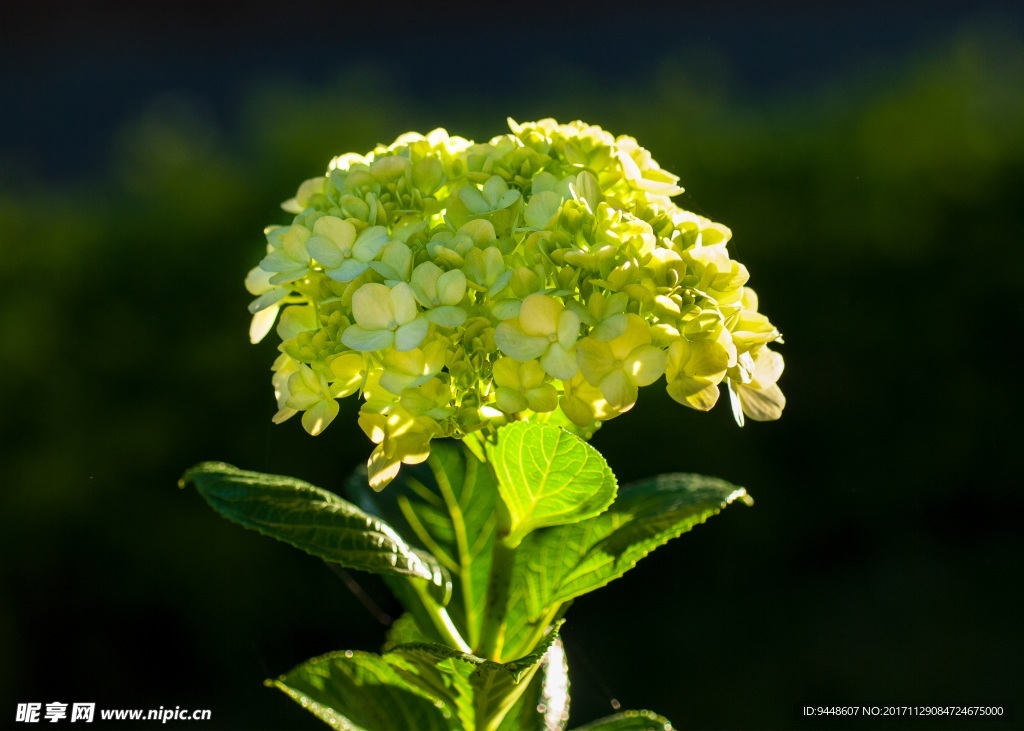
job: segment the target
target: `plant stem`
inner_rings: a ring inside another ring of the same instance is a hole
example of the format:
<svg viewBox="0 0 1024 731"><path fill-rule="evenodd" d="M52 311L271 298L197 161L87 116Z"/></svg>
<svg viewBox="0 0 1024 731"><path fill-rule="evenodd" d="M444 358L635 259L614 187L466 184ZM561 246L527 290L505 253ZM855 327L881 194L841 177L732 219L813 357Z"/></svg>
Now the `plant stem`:
<svg viewBox="0 0 1024 731"><path fill-rule="evenodd" d="M420 582L411 582L414 586L414 591L441 637L452 647L456 648L462 652L471 653L472 649L463 638L445 609L438 604L427 592L425 585Z"/></svg>
<svg viewBox="0 0 1024 731"><path fill-rule="evenodd" d="M499 529L494 541L491 570L481 631L479 654L486 658L500 662L505 640L505 620L511 585L512 574L515 558L515 549L508 546L504 540L504 533Z"/></svg>

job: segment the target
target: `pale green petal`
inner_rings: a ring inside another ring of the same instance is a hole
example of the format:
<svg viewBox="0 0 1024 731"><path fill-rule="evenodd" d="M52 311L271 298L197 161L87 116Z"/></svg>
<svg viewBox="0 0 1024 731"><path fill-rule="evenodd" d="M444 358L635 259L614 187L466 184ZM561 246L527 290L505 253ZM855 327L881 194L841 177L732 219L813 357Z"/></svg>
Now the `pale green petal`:
<svg viewBox="0 0 1024 731"><path fill-rule="evenodd" d="M352 248L353 257L356 259L365 263L374 260L381 251L389 243L390 239L385 228L379 226L366 230L358 238Z"/></svg>
<svg viewBox="0 0 1024 731"><path fill-rule="evenodd" d="M554 377L560 380L569 380L576 374L578 367L574 351L565 349L561 344L556 342L551 344L540 360L544 370Z"/></svg>
<svg viewBox="0 0 1024 731"><path fill-rule="evenodd" d="M338 402L333 399L322 399L311 408L304 413L302 417L302 425L309 434L315 436L321 433L335 418L339 414L340 408Z"/></svg>
<svg viewBox="0 0 1024 731"><path fill-rule="evenodd" d="M411 278L411 285L416 297L424 307L430 307L437 296L437 283L444 271L431 261L420 263L413 271Z"/></svg>
<svg viewBox="0 0 1024 731"><path fill-rule="evenodd" d="M316 194L323 192L324 185L326 178L321 176L304 181L299 187L296 196L283 202L280 207L287 212L297 214L303 211L307 206L311 197Z"/></svg>
<svg viewBox="0 0 1024 731"><path fill-rule="evenodd" d="M601 340L612 340L624 334L627 328L628 321L626 313L621 313L610 316L598 323L590 333L591 336Z"/></svg>
<svg viewBox="0 0 1024 731"><path fill-rule="evenodd" d="M617 369L607 374L601 381L599 385L602 394L613 408L623 411L630 409L635 404L638 394L638 387L632 378L621 370Z"/></svg>
<svg viewBox="0 0 1024 731"><path fill-rule="evenodd" d="M315 236L310 238L307 244L307 248L311 256L318 262L328 268L335 268L341 265L345 260L344 252L332 241L325 237L319 236Z"/></svg>
<svg viewBox="0 0 1024 731"><path fill-rule="evenodd" d="M335 244L338 249L343 251L351 248L356 239L357 231L352 223L335 216L328 215L318 218L313 227L313 233L319 236L327 238Z"/></svg>
<svg viewBox="0 0 1024 731"><path fill-rule="evenodd" d="M400 396L405 389L415 386L420 377L386 369L380 376L379 382L381 387L393 394Z"/></svg>
<svg viewBox="0 0 1024 731"><path fill-rule="evenodd" d="M272 288L269 282L271 274L267 271L258 266L256 266L249 271L245 280L245 286L248 292L255 296L263 294Z"/></svg>
<svg viewBox="0 0 1024 731"><path fill-rule="evenodd" d="M391 289L385 285L377 283L368 283L361 286L354 294L352 298L352 312L357 323L368 330L381 330L389 328L396 320L392 308Z"/></svg>
<svg viewBox="0 0 1024 731"><path fill-rule="evenodd" d="M650 328L646 321L638 315L630 313L627 317L626 331L620 336L608 342L616 359L626 359L634 349L642 345L648 345L651 341Z"/></svg>
<svg viewBox="0 0 1024 731"><path fill-rule="evenodd" d="M521 387L525 390L532 389L541 386L545 380L546 374L544 369L539 362L532 360L522 364L519 369L519 376Z"/></svg>
<svg viewBox="0 0 1024 731"><path fill-rule="evenodd" d="M381 276L390 286L403 280L404 278L396 269L380 261L371 261L366 266Z"/></svg>
<svg viewBox="0 0 1024 731"><path fill-rule="evenodd" d="M552 191L545 191L531 196L524 213L525 224L531 228L542 230L547 228L558 212L562 204L562 195Z"/></svg>
<svg viewBox="0 0 1024 731"><path fill-rule="evenodd" d="M263 339L273 326L280 307L276 306L273 306L259 311L253 316L249 329L250 341L254 344L258 343Z"/></svg>
<svg viewBox="0 0 1024 731"><path fill-rule="evenodd" d="M293 385L301 376L297 373L292 375L289 381L289 386L290 392L286 402L287 407L300 410L305 410L311 408L317 403L323 400L323 395L316 391L310 391L306 389L296 387Z"/></svg>
<svg viewBox="0 0 1024 731"><path fill-rule="evenodd" d="M581 340L577 347L577 363L585 379L591 384L597 386L615 367L616 359L608 343L588 337Z"/></svg>
<svg viewBox="0 0 1024 731"><path fill-rule="evenodd" d="M391 330L383 329L366 329L358 325L351 325L342 334L341 341L348 347L361 352L371 352L389 347L394 343L395 335Z"/></svg>
<svg viewBox="0 0 1024 731"><path fill-rule="evenodd" d="M398 328L395 334L395 348L399 351L407 351L419 347L423 340L426 336L429 328L429 321L424 317L420 316L405 324Z"/></svg>
<svg viewBox="0 0 1024 731"><path fill-rule="evenodd" d="M293 225L281 235L281 240L285 254L294 261L308 261L308 254L305 247L306 242L310 235L310 230L298 225Z"/></svg>
<svg viewBox="0 0 1024 731"><path fill-rule="evenodd" d="M298 410L291 408L285 407L279 409L272 418L272 422L276 424L281 424L298 413Z"/></svg>
<svg viewBox="0 0 1024 731"><path fill-rule="evenodd" d="M249 304L248 309L250 313L254 314L264 309L275 305L288 295L288 291L280 287L276 287L265 293Z"/></svg>
<svg viewBox="0 0 1024 731"><path fill-rule="evenodd" d="M369 227L360 232L355 241L353 247L360 246L379 249L386 245L390 239L388 232L386 227L378 225Z"/></svg>
<svg viewBox="0 0 1024 731"><path fill-rule="evenodd" d="M442 306L428 310L425 314L426 318L432 322L442 327L456 327L462 324L467 319L467 315L466 311L459 307L451 306Z"/></svg>
<svg viewBox="0 0 1024 731"><path fill-rule="evenodd" d="M738 394L739 385L731 378L726 380L729 388L730 404L734 419L738 426L743 427L745 423L745 418L740 398Z"/></svg>
<svg viewBox="0 0 1024 731"><path fill-rule="evenodd" d="M459 270L451 270L440 275L436 282L437 299L443 304L448 305L456 305L462 300L465 295L467 285L467 281L463 272Z"/></svg>
<svg viewBox="0 0 1024 731"><path fill-rule="evenodd" d="M302 266L282 271L272 276L269 280L271 284L276 285L289 283L305 277L309 272L308 266L304 265Z"/></svg>
<svg viewBox="0 0 1024 731"><path fill-rule="evenodd" d="M521 195L518 190L506 190L497 201L494 206L496 210L504 209L510 207L520 199Z"/></svg>
<svg viewBox="0 0 1024 731"><path fill-rule="evenodd" d="M499 386L496 391L496 404L497 408L506 413L515 413L526 410L529 407L527 399L519 390L509 387Z"/></svg>
<svg viewBox="0 0 1024 731"><path fill-rule="evenodd" d="M304 332L318 328L315 308L309 305L287 306L281 314L281 319L277 329L278 334L282 340L288 340Z"/></svg>
<svg viewBox="0 0 1024 731"><path fill-rule="evenodd" d="M381 263L391 268L396 275L395 279L407 280L410 274L412 259L412 252L408 245L400 241L391 241L384 249L381 255Z"/></svg>
<svg viewBox="0 0 1024 731"><path fill-rule="evenodd" d="M577 198L584 201L592 213L603 198L597 178L590 171L582 171L577 176L574 182L573 187Z"/></svg>
<svg viewBox="0 0 1024 731"><path fill-rule="evenodd" d="M558 392L552 384L544 384L538 387L529 389L525 393L526 399L530 409L539 413L544 413L554 411L558 405Z"/></svg>
<svg viewBox="0 0 1024 731"><path fill-rule="evenodd" d="M363 380L365 365L365 358L359 353L344 353L333 359L330 363L330 368L336 380L331 385L331 392L337 398L345 397L355 392Z"/></svg>
<svg viewBox="0 0 1024 731"><path fill-rule="evenodd" d="M484 219L476 219L468 222L459 228L459 233L463 233L470 237L474 244L478 246L496 240L496 233L492 223Z"/></svg>
<svg viewBox="0 0 1024 731"><path fill-rule="evenodd" d="M394 319L399 325L404 325L413 321L417 317L418 312L413 291L409 284L402 282L391 288L389 296L390 300L390 311L393 313ZM404 350L409 348L400 348Z"/></svg>
<svg viewBox="0 0 1024 731"><path fill-rule="evenodd" d="M521 310L521 300L513 298L506 298L494 302L491 307L491 311L494 317L499 320L507 320L517 318Z"/></svg>
<svg viewBox="0 0 1024 731"><path fill-rule="evenodd" d="M709 382L707 379L682 377L668 384L667 391L674 400L681 404L700 411L708 411L715 405L719 397L720 392L717 384Z"/></svg>
<svg viewBox="0 0 1024 731"><path fill-rule="evenodd" d="M767 388L758 389L748 385L739 385L738 390L738 396L744 413L755 421L772 421L780 418L786 403L786 399L778 385L773 384Z"/></svg>
<svg viewBox="0 0 1024 731"><path fill-rule="evenodd" d="M764 389L776 383L784 370L784 361L782 355L765 347L755 355L755 367L752 380L750 385L754 387Z"/></svg>
<svg viewBox="0 0 1024 731"><path fill-rule="evenodd" d="M490 210L490 206L479 189L472 185L467 185L458 190L458 196L461 201L470 212L474 214L479 214L484 213Z"/></svg>
<svg viewBox="0 0 1024 731"><path fill-rule="evenodd" d="M537 293L529 295L523 300L519 315L521 326L524 333L531 336L548 336L557 333L559 315L564 309L563 305L553 298L546 295Z"/></svg>
<svg viewBox="0 0 1024 731"><path fill-rule="evenodd" d="M564 348L568 350L575 344L579 334L579 330L581 322L579 316L570 310L566 309L559 314L557 322L557 335L558 343Z"/></svg>
<svg viewBox="0 0 1024 731"><path fill-rule="evenodd" d="M642 345L635 349L623 363L624 371L631 376L638 386L646 386L655 382L664 373L667 358L667 354L662 350L652 345Z"/></svg>
<svg viewBox="0 0 1024 731"><path fill-rule="evenodd" d="M397 475L401 466L401 459L385 457L383 446L379 444L371 454L367 464L368 480L371 487L378 492L384 489Z"/></svg>
<svg viewBox="0 0 1024 731"><path fill-rule="evenodd" d="M499 202L504 195L509 192L508 184L499 176L493 175L484 183L482 194L492 210L499 208Z"/></svg>
<svg viewBox="0 0 1024 731"><path fill-rule="evenodd" d="M259 268L269 273L276 273L290 271L296 268L302 268L302 262L297 262L291 258L281 249L274 249L263 258L259 264ZM272 276L267 282L273 282Z"/></svg>
<svg viewBox="0 0 1024 731"><path fill-rule="evenodd" d="M592 407L581 398L574 396L563 396L560 400L559 405L564 414L575 424L580 427L586 427L592 424L595 418Z"/></svg>
<svg viewBox="0 0 1024 731"><path fill-rule="evenodd" d="M348 282L357 278L367 270L369 264L354 258L345 259L339 267L328 272L327 273L330 278L342 282Z"/></svg>
<svg viewBox="0 0 1024 731"><path fill-rule="evenodd" d="M496 361L492 367L492 377L495 383L500 386L510 387L517 390L521 387L520 370L521 363L516 359L508 357L501 357Z"/></svg>
<svg viewBox="0 0 1024 731"><path fill-rule="evenodd" d="M521 329L519 320L513 320L500 323L495 330L495 341L499 349L506 354L523 361L539 358L548 348L550 341L545 337L536 337L525 334Z"/></svg>
<svg viewBox="0 0 1024 731"><path fill-rule="evenodd" d="M717 376L716 383L720 381L728 366L729 356L725 348L717 341L703 339L688 343L690 351L690 356L684 367L686 373L694 376L713 377Z"/></svg>

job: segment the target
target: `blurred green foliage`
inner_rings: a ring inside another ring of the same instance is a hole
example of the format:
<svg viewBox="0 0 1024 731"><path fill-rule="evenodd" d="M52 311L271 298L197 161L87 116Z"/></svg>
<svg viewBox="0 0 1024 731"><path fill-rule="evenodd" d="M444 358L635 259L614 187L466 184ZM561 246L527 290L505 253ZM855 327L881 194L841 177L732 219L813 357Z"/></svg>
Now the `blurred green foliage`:
<svg viewBox="0 0 1024 731"><path fill-rule="evenodd" d="M243 275L263 254L262 226L287 219L276 206L336 154L439 126L478 140L503 131L505 117L582 119L637 138L688 190L681 203L728 225L763 304L785 335L787 410L781 422L736 429L726 409L703 416L646 393L634 411L609 423L594 440L624 481L664 471L697 471L746 485L757 501L653 556L596 601L580 601L565 628L578 722L606 714L612 696L626 707L654 707L683 727L811 727L802 705L967 703L1008 707L987 729L1020 723L1018 670L1024 647L1016 616L1024 558L1015 516L1020 511L1015 333L1022 316L1024 140L1024 43L1012 32L985 27L923 50L909 61L850 72L822 86L756 100L733 94L727 78L695 78L682 57L658 60L640 82L608 84L577 70L513 98L482 97L464 88L412 103L383 71L364 66L323 87L268 82L252 87L230 121L217 121L201 99L179 94L160 97L116 133L107 171L87 180L53 186L5 175L0 197L0 373L7 388L0 417L3 481L0 498L0 686L5 702L92 700L109 707L211 707L217 728L309 727L313 722L259 683L317 653L340 648L378 649L384 629L334 575L308 557L219 521L195 495L173 489L182 468L207 458L292 475L335 490L371 448L352 422L310 439L296 421L272 426L271 345L250 346ZM397 612L378 583L356 577L385 612ZM706 634L673 633L677 624L705 626Z"/></svg>

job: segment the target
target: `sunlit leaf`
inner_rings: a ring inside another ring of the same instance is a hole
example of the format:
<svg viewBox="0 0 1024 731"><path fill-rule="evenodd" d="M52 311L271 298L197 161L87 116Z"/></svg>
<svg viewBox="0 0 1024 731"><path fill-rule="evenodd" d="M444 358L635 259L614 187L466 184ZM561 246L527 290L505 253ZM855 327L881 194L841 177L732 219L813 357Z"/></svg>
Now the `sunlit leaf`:
<svg viewBox="0 0 1024 731"><path fill-rule="evenodd" d="M616 494L616 479L600 453L578 437L558 427L545 424L518 422L500 428L497 445L488 451L498 479L498 489L510 515L511 523L508 543L514 547L530 532L539 528L577 522L600 514L610 505Z"/></svg>

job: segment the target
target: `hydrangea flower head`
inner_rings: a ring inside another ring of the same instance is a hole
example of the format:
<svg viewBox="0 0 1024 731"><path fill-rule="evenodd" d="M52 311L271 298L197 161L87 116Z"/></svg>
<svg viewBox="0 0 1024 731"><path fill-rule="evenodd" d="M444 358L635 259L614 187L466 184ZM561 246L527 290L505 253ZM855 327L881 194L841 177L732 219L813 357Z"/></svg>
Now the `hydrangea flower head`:
<svg viewBox="0 0 1024 731"><path fill-rule="evenodd" d="M339 414L338 398L361 397L359 425L376 446L368 461L370 483L379 490L396 476L401 464L423 462L435 437L485 437L510 420L552 421L584 435L636 405L640 388L663 381L669 396L683 406L706 411L717 403L720 387L728 391L736 421L778 419L786 403L778 384L784 359L769 347L781 334L760 311L745 267L729 257L730 229L677 206L671 199L683 190L635 139L579 122L562 124L548 119L522 124L509 120L510 132L480 145L438 129L425 135L409 133L364 155L346 154L332 160L325 175L305 181L282 207L294 216L289 225L267 228L267 254L245 281L253 300L250 338L257 343L275 326L282 341L273 368L279 423L302 411L302 426L316 436Z"/></svg>

